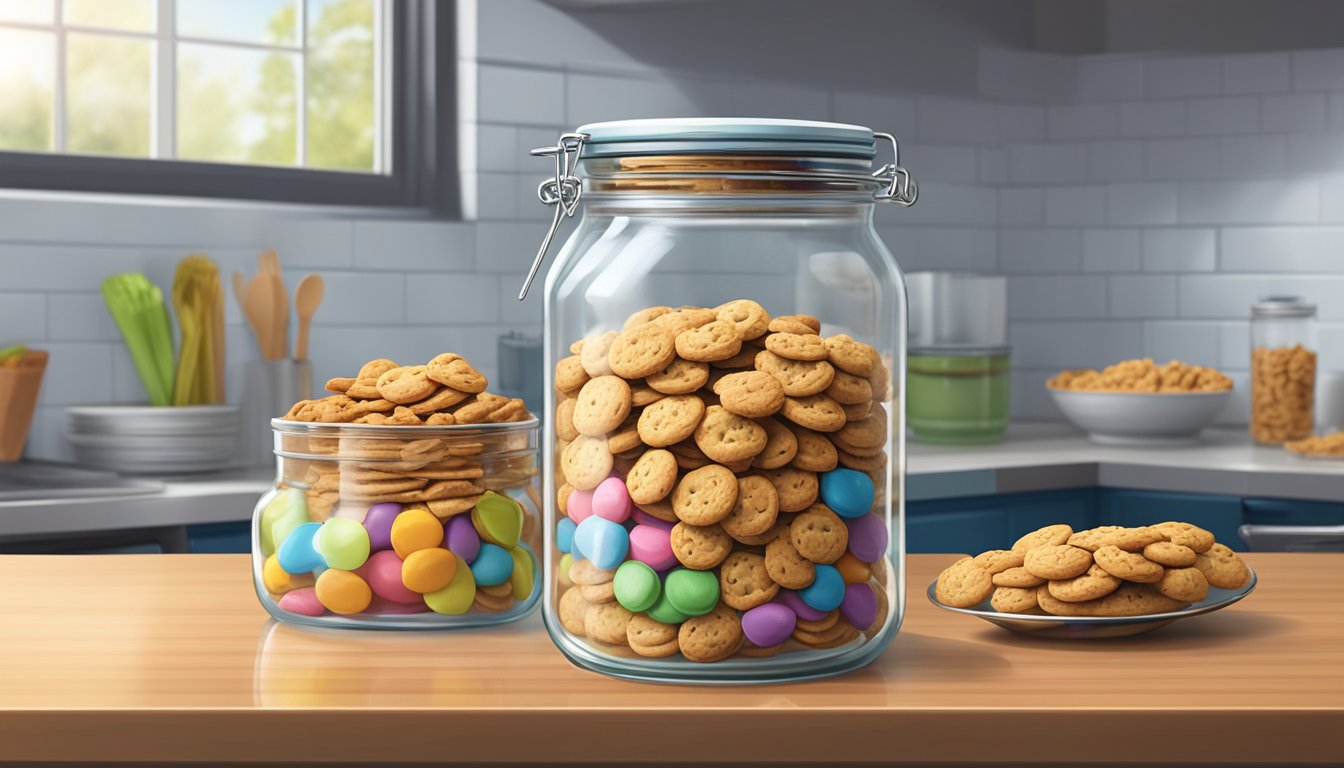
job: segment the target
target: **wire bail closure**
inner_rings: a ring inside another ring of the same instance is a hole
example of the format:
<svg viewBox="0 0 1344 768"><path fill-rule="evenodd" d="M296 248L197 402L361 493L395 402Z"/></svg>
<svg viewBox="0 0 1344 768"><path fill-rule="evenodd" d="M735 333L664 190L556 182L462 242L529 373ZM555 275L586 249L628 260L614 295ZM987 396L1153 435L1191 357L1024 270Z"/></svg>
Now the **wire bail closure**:
<svg viewBox="0 0 1344 768"><path fill-rule="evenodd" d="M540 268L563 219L573 217L583 194L582 182L574 173L581 158L584 144L591 136L583 133L564 133L555 146L531 149L530 156L555 157L555 175L539 183L537 194L542 204L555 207L554 217L526 277L518 297L519 301L524 300ZM874 141L884 140L890 143L892 150L892 162L881 166L868 175L781 171L753 172L745 176L763 175L826 181L876 181L880 186L873 194L873 200L908 207L913 206L919 197L917 180L900 163L898 139L891 133L874 132ZM690 174L661 174L670 177Z"/></svg>

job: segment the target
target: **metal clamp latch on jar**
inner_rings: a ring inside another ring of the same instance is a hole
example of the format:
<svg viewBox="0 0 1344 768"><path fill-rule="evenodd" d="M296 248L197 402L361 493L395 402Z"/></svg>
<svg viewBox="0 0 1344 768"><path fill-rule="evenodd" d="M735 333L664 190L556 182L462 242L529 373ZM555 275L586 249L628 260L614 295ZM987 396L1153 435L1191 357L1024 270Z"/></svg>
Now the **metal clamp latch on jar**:
<svg viewBox="0 0 1344 768"><path fill-rule="evenodd" d="M556 146L531 149L531 156L555 157L555 175L539 184L537 194L543 204L556 207L554 217L526 277L518 297L519 301L524 300L563 219L574 215L582 195L582 181L573 174L581 157L583 146L589 135L581 133L565 133L560 136ZM918 200L918 185L915 179L900 163L898 140L890 133L874 132L875 140L886 140L892 145L893 160L865 176L817 171L764 170L745 173L719 172L726 177L782 177L796 180L849 181L871 184L875 179L881 187L873 193L873 200L909 207ZM687 176L696 174L662 172L659 176Z"/></svg>

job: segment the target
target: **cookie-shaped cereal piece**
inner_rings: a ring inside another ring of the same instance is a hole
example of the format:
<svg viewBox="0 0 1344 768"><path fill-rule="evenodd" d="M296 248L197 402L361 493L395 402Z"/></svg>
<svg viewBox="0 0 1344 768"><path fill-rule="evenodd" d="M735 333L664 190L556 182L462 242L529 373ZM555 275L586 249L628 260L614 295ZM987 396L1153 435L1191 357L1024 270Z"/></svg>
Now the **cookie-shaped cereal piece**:
<svg viewBox="0 0 1344 768"><path fill-rule="evenodd" d="M847 421L841 429L835 435L836 440L851 448L879 448L885 445L887 438L887 421L884 411L876 415L857 421L851 422Z"/></svg>
<svg viewBox="0 0 1344 768"><path fill-rule="evenodd" d="M665 398L665 394L655 390L643 382L637 381L631 383L631 396L632 406L636 408L641 408Z"/></svg>
<svg viewBox="0 0 1344 768"><path fill-rule="evenodd" d="M667 368L648 376L645 380L649 387L661 393L671 395L689 394L698 390L709 381L709 366L705 363L676 358Z"/></svg>
<svg viewBox="0 0 1344 768"><path fill-rule="evenodd" d="M1106 538L1112 533L1124 530L1123 526L1108 525L1097 527L1076 532L1070 535L1067 541L1069 545L1095 552L1099 548L1107 543Z"/></svg>
<svg viewBox="0 0 1344 768"><path fill-rule="evenodd" d="M880 362L876 350L870 345L855 340L844 334L838 334L825 339L829 362L837 368L847 373L866 378L871 375Z"/></svg>
<svg viewBox="0 0 1344 768"><path fill-rule="evenodd" d="M675 338L676 354L687 360L707 363L728 359L738 354L742 347L742 341L732 324L725 321L716 320L703 326L682 331Z"/></svg>
<svg viewBox="0 0 1344 768"><path fill-rule="evenodd" d="M839 464L848 468L871 473L884 471L888 460L885 451L880 451L872 456L858 456L843 450L837 449Z"/></svg>
<svg viewBox="0 0 1344 768"><path fill-rule="evenodd" d="M1147 545L1167 540L1166 534L1153 527L1147 526L1140 527L1128 527L1108 533L1102 537L1102 546L1114 546L1126 552L1140 553Z"/></svg>
<svg viewBox="0 0 1344 768"><path fill-rule="evenodd" d="M717 566L725 560L733 549L733 539L717 524L702 526L690 525L684 522L678 522L672 529L670 537L673 554L682 565L693 570L708 570Z"/></svg>
<svg viewBox="0 0 1344 768"><path fill-rule="evenodd" d="M789 467L763 472L764 476L773 484L779 495L779 510L784 513L799 512L809 508L817 499L819 492L819 483L817 474Z"/></svg>
<svg viewBox="0 0 1344 768"><path fill-rule="evenodd" d="M589 379L590 377L584 368L578 355L571 355L560 360L556 365L554 380L556 389L563 393L570 394L576 394Z"/></svg>
<svg viewBox="0 0 1344 768"><path fill-rule="evenodd" d="M1142 554L1146 559L1170 568L1182 568L1194 566L1198 555L1193 550L1186 546L1169 541L1152 543L1142 549Z"/></svg>
<svg viewBox="0 0 1344 768"><path fill-rule="evenodd" d="M765 336L765 345L766 349L785 359L805 361L819 361L828 359L828 349L820 336L810 333L805 334L791 333L773 333Z"/></svg>
<svg viewBox="0 0 1344 768"><path fill-rule="evenodd" d="M366 399L380 398L377 388L377 382L382 374L400 366L392 360L380 358L366 362L360 369L354 382L346 389L345 394L351 398Z"/></svg>
<svg viewBox="0 0 1344 768"><path fill-rule="evenodd" d="M1046 583L1045 579L1030 574L1023 566L1009 568L999 573L992 574L992 581L995 586L1020 587L1036 587Z"/></svg>
<svg viewBox="0 0 1344 768"><path fill-rule="evenodd" d="M1140 554L1123 550L1114 545L1106 545L1098 549L1093 555L1097 564L1112 575L1127 581L1143 583L1155 583L1161 579L1164 571L1162 566L1146 559Z"/></svg>
<svg viewBox="0 0 1344 768"><path fill-rule="evenodd" d="M600 569L589 560L585 559L575 560L570 572L570 580L581 586L590 586L611 583L615 576L615 569Z"/></svg>
<svg viewBox="0 0 1344 768"><path fill-rule="evenodd" d="M1237 554L1223 544L1215 543L1204 553L1199 553L1194 567L1201 571L1211 586L1223 589L1238 589L1249 579L1249 570Z"/></svg>
<svg viewBox="0 0 1344 768"><path fill-rule="evenodd" d="M459 404L469 397L469 393L450 388L444 387L425 399L410 405L410 410L417 415L423 416L450 408Z"/></svg>
<svg viewBox="0 0 1344 768"><path fill-rule="evenodd" d="M1027 550L1024 557L1024 566L1029 573L1038 577L1051 580L1058 579L1068 579L1084 574L1093 563L1092 554L1084 550L1062 544L1040 546Z"/></svg>
<svg viewBox="0 0 1344 768"><path fill-rule="evenodd" d="M737 500L738 487L737 479L730 470L720 465L712 464L687 473L672 492L672 506L679 519L692 525L705 526L720 522L731 512Z"/></svg>
<svg viewBox="0 0 1344 768"><path fill-rule="evenodd" d="M704 401L694 395L679 395L665 397L645 407L638 420L638 432L642 441L652 447L666 447L681 442L694 434L706 415Z"/></svg>
<svg viewBox="0 0 1344 768"><path fill-rule="evenodd" d="M608 357L611 368L614 373L626 379L640 379L664 370L670 365L677 355L673 335L652 323L647 323L632 330L620 332L612 342Z"/></svg>
<svg viewBox="0 0 1344 768"><path fill-rule="evenodd" d="M722 407L735 414L748 418L762 418L776 413L784 405L785 397L783 388L779 381L769 374L761 371L744 371L723 376L714 383L712 391L719 395Z"/></svg>
<svg viewBox="0 0 1344 768"><path fill-rule="evenodd" d="M427 398L437 390L439 385L428 377L426 366L405 366L391 369L383 373L377 380L377 391L382 398L397 404L410 404Z"/></svg>
<svg viewBox="0 0 1344 768"><path fill-rule="evenodd" d="M979 604L990 598L995 590L991 575L983 568L973 563L971 558L965 558L940 573L936 583L935 596L940 603L951 607L970 608Z"/></svg>
<svg viewBox="0 0 1344 768"><path fill-rule="evenodd" d="M605 582L605 583L594 585L582 585L578 587L585 600L592 605L616 601L613 582Z"/></svg>
<svg viewBox="0 0 1344 768"><path fill-rule="evenodd" d="M1073 533L1069 525L1056 525L1046 526L1023 536L1016 541L1011 550L1025 554L1029 550L1041 546L1052 546L1065 544Z"/></svg>
<svg viewBox="0 0 1344 768"><path fill-rule="evenodd" d="M620 427L630 413L631 407L630 387L624 379L613 375L604 375L592 379L583 386L576 400L572 415L573 426L580 434L592 436L604 436Z"/></svg>
<svg viewBox="0 0 1344 768"><path fill-rule="evenodd" d="M837 370L827 361L818 361L812 362L790 360L783 358L768 350L763 350L754 356L752 363L756 369L770 374L780 382L787 397L805 397L819 394L828 388L834 379Z"/></svg>
<svg viewBox="0 0 1344 768"><path fill-rule="evenodd" d="M838 647L847 644L859 636L859 632L847 619L841 618L828 629L821 632L809 632L797 627L790 637L799 643L813 649L826 649Z"/></svg>
<svg viewBox="0 0 1344 768"><path fill-rule="evenodd" d="M809 334L818 334L820 330L820 324L815 317L803 315L792 315L788 316L778 316L772 319L768 326L768 331L774 333Z"/></svg>
<svg viewBox="0 0 1344 768"><path fill-rule="evenodd" d="M774 524L778 516L778 494L771 482L765 478L757 475L749 475L738 479L738 496L732 511L721 522L722 527L734 538L759 535L770 529Z"/></svg>
<svg viewBox="0 0 1344 768"><path fill-rule="evenodd" d="M693 307L684 307L650 321L650 324L655 325L671 333L674 337L687 330L703 326L717 319L716 315L713 310Z"/></svg>
<svg viewBox="0 0 1344 768"><path fill-rule="evenodd" d="M581 637L585 635L585 620L590 604L585 600L577 587L572 587L562 595L558 605L558 614L563 627L572 634Z"/></svg>
<svg viewBox="0 0 1344 768"><path fill-rule="evenodd" d="M806 428L821 432L836 432L845 426L846 421L843 409L834 401L821 394L798 398L787 397L781 411L782 415L792 422Z"/></svg>
<svg viewBox="0 0 1344 768"><path fill-rule="evenodd" d="M1039 607L1036 588L1005 587L1001 586L994 589L991 598L991 607L996 611L1003 613L1016 613L1020 614L1035 612Z"/></svg>
<svg viewBox="0 0 1344 768"><path fill-rule="evenodd" d="M740 551L731 554L721 565L719 571L720 592L722 601L731 608L741 611L746 611L770 601L778 592L781 586L768 575L764 556L750 552Z"/></svg>
<svg viewBox="0 0 1344 768"><path fill-rule="evenodd" d="M771 318L761 305L751 300L743 299L725 303L715 308L718 320L725 321L731 324L739 338L745 341L755 339L765 334Z"/></svg>
<svg viewBox="0 0 1344 768"><path fill-rule="evenodd" d="M726 464L751 460L764 449L767 438L765 430L752 420L732 413L722 406L714 405L705 410L703 419L695 429L693 434L696 445L712 460Z"/></svg>
<svg viewBox="0 0 1344 768"><path fill-rule="evenodd" d="M488 384L487 378L465 359L453 353L443 353L430 360L426 365L426 373L431 380L456 391L475 394L485 391Z"/></svg>
<svg viewBox="0 0 1344 768"><path fill-rule="evenodd" d="M796 516L790 526L789 538L795 549L803 556L814 563L825 564L832 564L843 555L848 545L848 528L838 515L823 504L814 504L805 511Z"/></svg>
<svg viewBox="0 0 1344 768"><path fill-rule="evenodd" d="M802 589L810 585L815 579L815 566L811 561L801 555L791 542L789 536L781 535L766 544L764 561L767 573L772 580L781 586L790 589Z"/></svg>
<svg viewBox="0 0 1344 768"><path fill-rule="evenodd" d="M1169 598L1159 593L1149 585L1124 583L1114 592L1097 600L1075 603L1061 601L1051 595L1046 586L1039 587L1037 595L1040 605L1047 613L1066 616L1136 616L1168 612L1186 607L1187 603Z"/></svg>
<svg viewBox="0 0 1344 768"><path fill-rule="evenodd" d="M841 407L845 414L847 422L852 422L865 419L872 415L874 403L870 401L854 405L842 405Z"/></svg>
<svg viewBox="0 0 1344 768"><path fill-rule="evenodd" d="M1083 602L1103 597L1115 591L1122 583L1120 579L1112 575L1094 563L1084 574L1070 579L1051 580L1048 584L1049 592L1053 597L1066 602Z"/></svg>
<svg viewBox="0 0 1344 768"><path fill-rule="evenodd" d="M584 630L586 635L592 639L611 644L627 644L627 628L634 614L614 601L589 606L584 618Z"/></svg>
<svg viewBox="0 0 1344 768"><path fill-rule="evenodd" d="M674 311L670 308L665 306L654 306L639 310L629 316L623 326L622 330L630 330Z"/></svg>
<svg viewBox="0 0 1344 768"><path fill-rule="evenodd" d="M637 505L653 504L664 499L670 494L676 483L678 472L675 456L669 451L661 449L646 450L627 473L625 482L632 501Z"/></svg>
<svg viewBox="0 0 1344 768"><path fill-rule="evenodd" d="M824 434L795 425L792 429L798 444L797 454L791 464L795 467L806 471L822 473L835 469L838 464L838 452L833 442Z"/></svg>
<svg viewBox="0 0 1344 768"><path fill-rule="evenodd" d="M758 419L756 423L764 429L766 434L766 444L759 454L752 460L752 466L759 469L777 469L790 463L796 456L799 446L794 432L774 418Z"/></svg>
<svg viewBox="0 0 1344 768"><path fill-rule="evenodd" d="M587 338L579 353L580 360L585 371L590 377L597 377L607 375L612 375L613 371L610 364L609 357L610 347L619 333L615 331L609 331L598 336Z"/></svg>
<svg viewBox="0 0 1344 768"><path fill-rule="evenodd" d="M1208 596L1209 583L1202 571L1196 567L1168 568L1162 577L1156 584L1156 589L1164 596L1183 602L1192 603L1204 600Z"/></svg>
<svg viewBox="0 0 1344 768"><path fill-rule="evenodd" d="M701 663L716 662L727 658L737 652L744 640L740 621L735 611L721 603L715 609L705 615L689 618L679 626L678 641L682 655L689 660Z"/></svg>
<svg viewBox="0 0 1344 768"><path fill-rule="evenodd" d="M991 550L981 553L973 558L974 563L984 568L992 575L996 575L1010 569L1022 566L1024 562L1024 553L1008 550Z"/></svg>
<svg viewBox="0 0 1344 768"><path fill-rule="evenodd" d="M1215 538L1213 534L1207 530L1191 524L1183 522L1167 521L1149 527L1165 535L1167 540L1173 543L1188 547L1197 554L1208 552L1214 546Z"/></svg>
<svg viewBox="0 0 1344 768"><path fill-rule="evenodd" d="M561 458L561 468L566 481L577 490L591 490L609 476L613 465L613 458L605 439L582 435L564 449Z"/></svg>
<svg viewBox="0 0 1344 768"><path fill-rule="evenodd" d="M345 394L352 385L356 382L356 378L330 378L323 387L327 391L336 394Z"/></svg>
<svg viewBox="0 0 1344 768"><path fill-rule="evenodd" d="M873 399L873 393L871 385L867 379L841 371L836 371L833 381L822 393L844 406L862 405L869 406Z"/></svg>
<svg viewBox="0 0 1344 768"><path fill-rule="evenodd" d="M648 658L662 658L672 656L679 652L678 635L678 626L674 624L666 624L655 620L644 614L635 614L627 625L627 642L632 650L639 655Z"/></svg>

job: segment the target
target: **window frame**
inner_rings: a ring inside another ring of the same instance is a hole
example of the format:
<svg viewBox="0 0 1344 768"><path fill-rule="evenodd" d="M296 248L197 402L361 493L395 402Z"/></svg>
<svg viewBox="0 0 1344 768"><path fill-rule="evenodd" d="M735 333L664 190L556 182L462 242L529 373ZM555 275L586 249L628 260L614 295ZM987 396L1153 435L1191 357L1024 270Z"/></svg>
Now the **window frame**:
<svg viewBox="0 0 1344 768"><path fill-rule="evenodd" d="M455 188L456 153L452 151L455 122L455 3L430 0L389 0L391 23L390 89L386 114L377 117L388 122L384 135L391 140L387 173L376 173L159 159L0 150L0 188L9 189L164 196L323 205L421 208L445 216L456 216L460 210Z"/></svg>

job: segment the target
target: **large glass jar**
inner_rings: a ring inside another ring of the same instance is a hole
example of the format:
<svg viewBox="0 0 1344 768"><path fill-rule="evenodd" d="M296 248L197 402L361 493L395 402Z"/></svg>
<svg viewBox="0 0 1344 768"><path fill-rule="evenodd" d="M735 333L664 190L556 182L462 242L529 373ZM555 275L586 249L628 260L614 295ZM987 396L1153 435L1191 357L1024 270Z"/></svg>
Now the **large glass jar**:
<svg viewBox="0 0 1344 768"><path fill-rule="evenodd" d="M1251 399L1250 433L1255 441L1267 444L1279 444L1308 437L1313 433L1315 384L1317 366L1316 307L1297 296L1268 296L1253 304L1251 327Z"/></svg>
<svg viewBox="0 0 1344 768"><path fill-rule="evenodd" d="M436 629L501 623L522 618L539 602L541 577L535 555L540 549L538 474L536 463L538 421L444 426L383 426L273 420L277 472L274 486L257 503L252 521L253 582L262 605L277 619L297 624L357 628Z"/></svg>
<svg viewBox="0 0 1344 768"><path fill-rule="evenodd" d="M905 290L900 268L873 228L874 200L913 204L917 187L898 161L873 170L878 143L896 139L858 126L783 120L629 120L585 126L538 153L556 156L556 176L540 188L542 200L557 205L555 222L582 209L582 218L548 272L545 299L548 427L545 431L545 624L558 647L579 666L625 678L709 682L763 682L820 677L855 669L877 658L898 630L904 607L903 537Z"/></svg>

